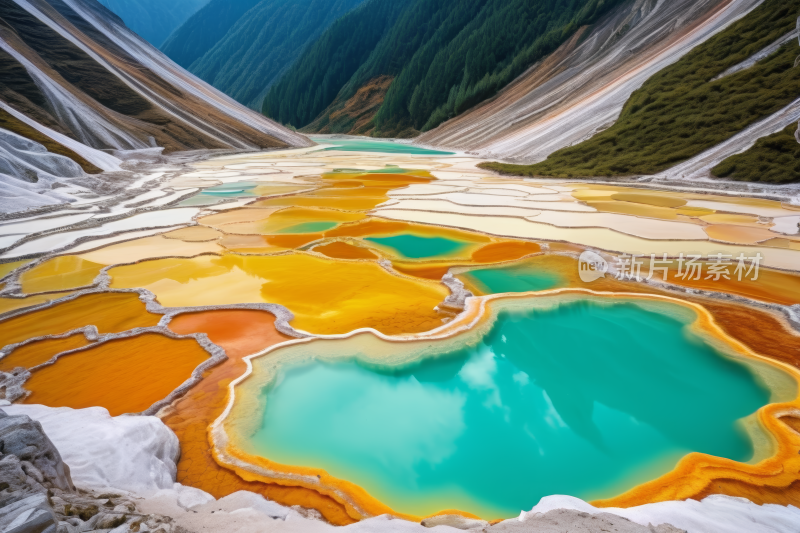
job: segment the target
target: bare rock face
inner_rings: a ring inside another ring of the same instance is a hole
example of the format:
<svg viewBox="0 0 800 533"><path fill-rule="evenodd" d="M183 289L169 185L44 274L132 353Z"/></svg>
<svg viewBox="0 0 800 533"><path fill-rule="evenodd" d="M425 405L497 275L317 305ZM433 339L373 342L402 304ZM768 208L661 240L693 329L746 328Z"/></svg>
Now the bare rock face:
<svg viewBox="0 0 800 533"><path fill-rule="evenodd" d="M57 449L45 434L40 423L25 415L15 416L9 416L4 412L0 410L0 452L2 456L1 463L6 459L10 460L17 459L25 472L39 484L51 488L55 488L66 491L74 491L75 489L71 479L68 466L64 463Z"/></svg>
<svg viewBox="0 0 800 533"><path fill-rule="evenodd" d="M40 423L25 415L10 416L0 409L0 533L73 533L93 531L144 532L176 533L180 530L171 524L172 518L139 513L134 502L126 496L118 494L99 494L75 489L70 474L70 470L53 444L44 432Z"/></svg>
<svg viewBox="0 0 800 533"><path fill-rule="evenodd" d="M0 398L10 402L14 402L21 398L27 397L30 393L24 389L24 384L30 377L30 373L26 368L18 367L9 372L0 371Z"/></svg>
<svg viewBox="0 0 800 533"><path fill-rule="evenodd" d="M0 410L0 529L5 533L56 533L58 529L58 519L50 504L49 495L50 490L67 491L71 492L75 490L70 477L68 467L64 464L58 451L42 430L41 424L26 416L9 416Z"/></svg>

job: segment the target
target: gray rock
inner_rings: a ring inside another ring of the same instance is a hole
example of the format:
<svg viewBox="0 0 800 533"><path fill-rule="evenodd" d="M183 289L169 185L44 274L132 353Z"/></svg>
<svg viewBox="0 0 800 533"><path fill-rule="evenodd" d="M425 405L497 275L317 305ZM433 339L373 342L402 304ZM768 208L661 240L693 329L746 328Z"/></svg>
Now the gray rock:
<svg viewBox="0 0 800 533"><path fill-rule="evenodd" d="M12 403L21 398L26 397L31 393L22 387L31 375L29 371L22 367L18 367L9 372L0 371L0 399L8 401Z"/></svg>
<svg viewBox="0 0 800 533"><path fill-rule="evenodd" d="M0 455L5 456L12 455L20 458L22 470L39 484L52 488L56 488L66 491L75 491L74 486L70 477L69 469L62 459L57 449L45 434L40 423L25 415L9 416L0 409Z"/></svg>
<svg viewBox="0 0 800 533"><path fill-rule="evenodd" d="M114 529L125 523L127 518L126 514L114 513L103 513L98 515L99 517L95 524L95 529Z"/></svg>
<svg viewBox="0 0 800 533"><path fill-rule="evenodd" d="M43 431L41 424L26 416L9 416L0 409L0 533L82 533L86 532L107 533L157 532L164 533L182 533L169 517L137 513L136 501L118 494L89 492L75 489L71 479L69 469L55 447Z"/></svg>
<svg viewBox="0 0 800 533"><path fill-rule="evenodd" d="M29 492L29 488L34 487L40 492L46 492L46 489L33 479L28 476L22 467L22 462L16 455L5 455L0 458L0 492L5 492L12 493L20 491L24 491ZM0 503L1 506L5 500L4 498Z"/></svg>
<svg viewBox="0 0 800 533"><path fill-rule="evenodd" d="M33 494L0 508L0 529L5 533L56 533L58 522L56 516L49 504L46 494Z"/></svg>

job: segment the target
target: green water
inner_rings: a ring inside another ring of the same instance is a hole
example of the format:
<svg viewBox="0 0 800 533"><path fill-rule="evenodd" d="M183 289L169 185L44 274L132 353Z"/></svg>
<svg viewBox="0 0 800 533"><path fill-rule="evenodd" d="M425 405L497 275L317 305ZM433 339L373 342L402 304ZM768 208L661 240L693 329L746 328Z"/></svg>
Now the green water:
<svg viewBox="0 0 800 533"><path fill-rule="evenodd" d="M410 171L410 169L401 168L395 165L386 165L384 168L376 170L367 170L357 169L341 168L333 169L330 173L354 173L377 174L401 174L406 173Z"/></svg>
<svg viewBox="0 0 800 533"><path fill-rule="evenodd" d="M371 170L364 172L370 174L402 174L410 171L407 169L401 168L394 165L388 165L381 169L375 170Z"/></svg>
<svg viewBox="0 0 800 533"><path fill-rule="evenodd" d="M236 198L254 197L256 196L251 190L260 184L253 182L234 182L236 183L224 184L207 188L201 191L197 194L181 202L180 206L198 206L213 205L225 199Z"/></svg>
<svg viewBox="0 0 800 533"><path fill-rule="evenodd" d="M453 507L491 518L513 516L532 507L545 495L564 494L588 499L610 497L671 470L680 458L693 450L745 462L754 454L751 441L737 421L769 402L769 393L746 367L727 358L688 333L684 323L661 312L647 311L627 301L606 306L581 300L546 311L504 312L480 344L402 368L368 367L359 361L358 343L352 339L352 359L335 363L316 362L282 369L279 378L263 391L263 424L247 443L252 452L284 464L321 467L334 476L354 482L398 511L422 515Z"/></svg>
<svg viewBox="0 0 800 533"><path fill-rule="evenodd" d="M478 269L467 272L460 275L474 284L485 294L492 294L535 291L542 291L557 287L562 281L561 277L554 273L541 270L537 271L523 265L497 268Z"/></svg>
<svg viewBox="0 0 800 533"><path fill-rule="evenodd" d="M291 234L314 233L328 230L338 225L338 222L322 221L317 221L313 222L302 223L281 229L278 233L285 234Z"/></svg>
<svg viewBox="0 0 800 533"><path fill-rule="evenodd" d="M245 197L256 196L250 190L258 186L258 183L252 182L236 182L234 183L226 184L210 187L201 191L200 195L207 195L229 197Z"/></svg>
<svg viewBox="0 0 800 533"><path fill-rule="evenodd" d="M462 242L440 237L423 237L411 234L399 234L399 235L388 237L371 237L363 239L390 248L394 250L404 258L415 259L427 258L447 255L458 251L467 246L467 243Z"/></svg>
<svg viewBox="0 0 800 533"><path fill-rule="evenodd" d="M411 154L444 155L453 155L454 153L450 152L427 149L415 146L410 144L387 141L344 139L331 139L310 137L313 141L319 144L332 144L337 146L324 150L358 151Z"/></svg>

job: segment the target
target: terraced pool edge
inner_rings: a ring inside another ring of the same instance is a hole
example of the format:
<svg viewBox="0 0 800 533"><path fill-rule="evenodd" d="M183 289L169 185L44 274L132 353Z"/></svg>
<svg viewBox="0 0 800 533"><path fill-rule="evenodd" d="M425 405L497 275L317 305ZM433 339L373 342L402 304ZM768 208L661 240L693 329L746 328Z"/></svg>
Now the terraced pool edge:
<svg viewBox="0 0 800 533"><path fill-rule="evenodd" d="M541 298L571 295L605 299L653 301L669 302L695 311L697 319L689 326L703 337L725 347L727 354L753 360L783 371L800 384L800 370L758 354L723 331L716 323L711 313L701 305L671 297L651 294L601 292L585 289L556 289L537 293L501 294L470 298L464 312L452 322L427 333L398 337L390 337L367 328L340 335L321 336L278 344L245 359L247 371L229 385L228 405L220 417L211 425L209 438L215 460L248 481L258 481L308 488L330 497L343 505L351 517L358 520L383 514L417 522L426 517L399 513L370 495L365 489L351 482L333 477L320 469L301 467L289 467L245 453L233 444L223 425L234 407L236 386L253 373L252 360L293 344L310 342L316 339L344 339L367 333L389 342L404 342L416 340L444 340L463 333L477 334L492 322L488 304L494 300ZM800 394L791 401L768 404L758 410L755 416L761 428L772 442L774 452L756 464L748 464L694 452L683 457L674 469L656 479L637 486L620 495L592 503L602 507L628 507L661 501L689 499L715 479L727 476L764 486L786 486L796 481L794 471L800 469L800 436L781 423L779 417L800 414ZM475 518L472 514L461 510L447 509L434 514L455 514ZM693 478L693 483L685 483L686 478ZM754 441L754 446L764 445Z"/></svg>

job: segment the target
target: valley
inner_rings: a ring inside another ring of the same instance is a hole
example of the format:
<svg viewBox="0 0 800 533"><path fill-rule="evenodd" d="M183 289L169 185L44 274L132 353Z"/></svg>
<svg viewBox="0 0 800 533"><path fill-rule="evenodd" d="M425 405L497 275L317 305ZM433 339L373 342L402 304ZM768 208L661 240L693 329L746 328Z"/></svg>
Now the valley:
<svg viewBox="0 0 800 533"><path fill-rule="evenodd" d="M80 0L0 0L0 441L0 532L322 532L521 531L795 532L800 521L800 200L797 123L800 4L778 0L619 1L411 0L210 1L203 6L172 6L182 18L160 48L124 15L143 3Z"/></svg>

